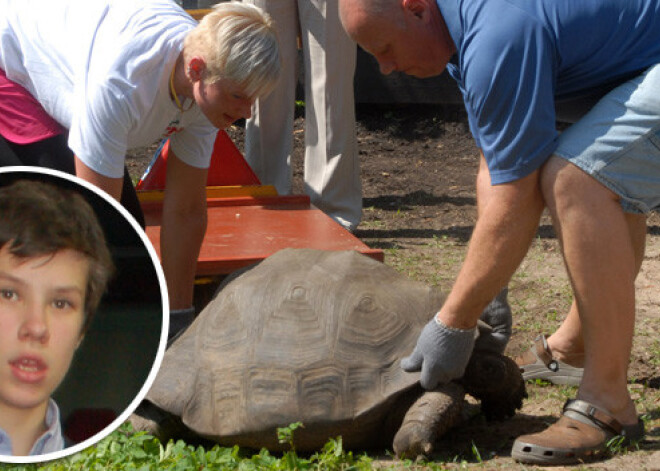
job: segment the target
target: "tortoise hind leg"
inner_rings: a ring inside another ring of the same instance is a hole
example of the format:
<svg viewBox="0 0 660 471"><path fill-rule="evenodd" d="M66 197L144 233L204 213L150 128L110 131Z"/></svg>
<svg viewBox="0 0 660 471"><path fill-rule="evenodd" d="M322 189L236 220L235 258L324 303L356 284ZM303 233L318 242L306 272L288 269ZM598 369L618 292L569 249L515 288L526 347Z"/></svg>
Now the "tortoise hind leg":
<svg viewBox="0 0 660 471"><path fill-rule="evenodd" d="M498 353L475 350L468 364L463 377L459 382L464 386L467 393L481 401L481 409L488 420L501 420L515 415L516 411L521 408L523 399L527 397L524 381L519 368L513 360Z"/></svg>
<svg viewBox="0 0 660 471"><path fill-rule="evenodd" d="M439 437L443 435L460 421L465 391L461 385L456 383L442 385L432 391L424 392L415 403L411 406L406 414L400 427L393 440L393 447L397 457L415 458L419 456L428 456L432 453L434 444Z"/></svg>

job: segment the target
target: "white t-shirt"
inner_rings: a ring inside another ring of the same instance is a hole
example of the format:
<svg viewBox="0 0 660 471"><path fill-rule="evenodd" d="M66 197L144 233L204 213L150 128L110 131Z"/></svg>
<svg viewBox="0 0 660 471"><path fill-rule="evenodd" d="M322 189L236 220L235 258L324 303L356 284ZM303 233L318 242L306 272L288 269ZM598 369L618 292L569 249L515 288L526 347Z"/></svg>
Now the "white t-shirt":
<svg viewBox="0 0 660 471"><path fill-rule="evenodd" d="M0 0L0 65L9 79L22 85L33 94L51 116L69 130L69 147L90 168L106 176L117 178L123 176L124 160L127 149L150 144L171 134L171 148L178 157L189 165L201 168L208 167L214 140L217 131L196 106L181 114L169 96L170 73L181 51L185 35L196 26L196 22L171 0Z"/></svg>

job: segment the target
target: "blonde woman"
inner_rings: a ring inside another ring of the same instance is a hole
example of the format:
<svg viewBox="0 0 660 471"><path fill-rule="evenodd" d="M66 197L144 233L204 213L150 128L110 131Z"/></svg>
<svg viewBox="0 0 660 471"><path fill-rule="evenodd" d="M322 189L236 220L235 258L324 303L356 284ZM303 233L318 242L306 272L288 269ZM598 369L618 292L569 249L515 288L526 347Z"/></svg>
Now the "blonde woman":
<svg viewBox="0 0 660 471"><path fill-rule="evenodd" d="M87 180L121 201L139 221L142 215L124 164L127 149L147 145L169 136L172 150L168 165L161 238L162 263L167 280L172 312L172 333L193 319L192 297L195 263L206 228L205 183L213 143L218 128L224 128L239 118L248 118L254 100L272 90L280 72L279 46L270 18L257 7L234 2L219 3L199 24L171 0L0 0L0 145L0 165L32 165L61 169Z"/></svg>

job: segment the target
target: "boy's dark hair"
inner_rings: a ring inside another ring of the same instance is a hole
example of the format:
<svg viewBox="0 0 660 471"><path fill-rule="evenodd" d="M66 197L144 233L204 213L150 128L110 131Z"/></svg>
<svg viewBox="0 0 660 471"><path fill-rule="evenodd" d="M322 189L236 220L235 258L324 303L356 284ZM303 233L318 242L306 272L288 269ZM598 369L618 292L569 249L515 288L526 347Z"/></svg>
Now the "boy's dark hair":
<svg viewBox="0 0 660 471"><path fill-rule="evenodd" d="M84 309L85 319L82 332L86 331L98 306L114 267L103 231L95 213L89 203L78 193L43 182L31 180L20 180L12 184L0 188L0 251L7 243L10 254L22 258L32 258L56 253L61 250L70 249L83 254L89 258L90 263Z"/></svg>

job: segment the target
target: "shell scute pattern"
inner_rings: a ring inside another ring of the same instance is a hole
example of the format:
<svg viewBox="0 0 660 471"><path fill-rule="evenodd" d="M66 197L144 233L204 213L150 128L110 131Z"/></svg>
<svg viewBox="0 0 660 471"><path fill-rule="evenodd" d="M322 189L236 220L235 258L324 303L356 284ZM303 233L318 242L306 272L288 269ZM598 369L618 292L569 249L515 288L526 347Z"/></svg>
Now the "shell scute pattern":
<svg viewBox="0 0 660 471"><path fill-rule="evenodd" d="M327 252L302 249L282 250L241 274L226 281L215 297L190 327L166 352L159 374L147 397L155 405L182 418L183 423L202 436L234 443L263 443L276 437L275 429L300 420L305 424L305 433L311 437L316 426L320 436L343 434L347 424L356 423L372 426L377 430L362 430L361 434L378 433L377 425L387 414L395 397L406 393L418 380L418 375L401 371L399 360L410 352L420 331L442 302L428 286L405 279L390 267L355 252Z"/></svg>

